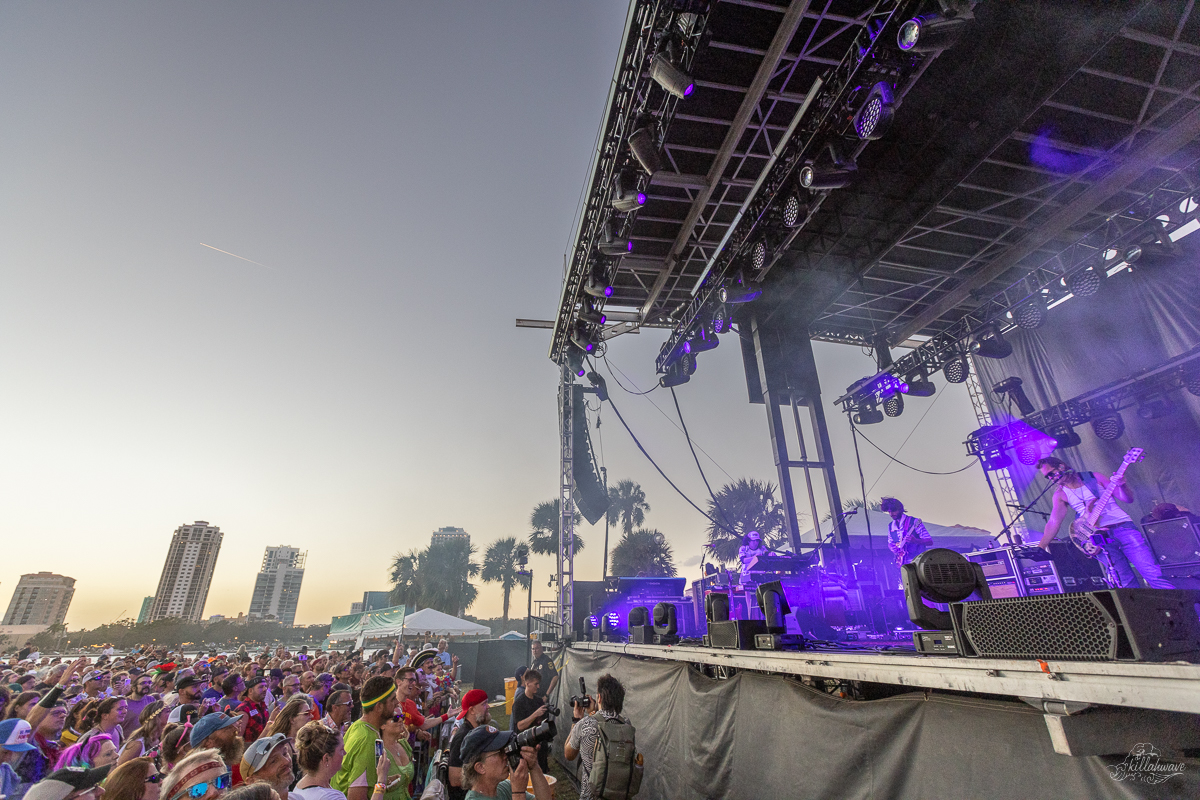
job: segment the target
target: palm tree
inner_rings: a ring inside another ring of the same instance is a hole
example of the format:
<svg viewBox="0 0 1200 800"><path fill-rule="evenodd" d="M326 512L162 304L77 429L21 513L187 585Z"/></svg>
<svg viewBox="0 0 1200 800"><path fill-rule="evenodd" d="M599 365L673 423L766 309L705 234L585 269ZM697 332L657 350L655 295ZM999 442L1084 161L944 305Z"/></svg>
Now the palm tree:
<svg viewBox="0 0 1200 800"><path fill-rule="evenodd" d="M862 498L853 498L843 501L843 511L849 511L853 509L862 509L864 505ZM870 500L866 508L871 511L881 511L881 500ZM831 513L827 513L822 519L822 523L832 521L833 518Z"/></svg>
<svg viewBox="0 0 1200 800"><path fill-rule="evenodd" d="M743 478L724 486L708 504L708 514L713 521L708 527L708 543L713 545L712 554L717 561L726 564L736 561L743 536L751 530L757 530L765 547L776 548L786 543L786 527L783 504L775 498L775 486L769 482Z"/></svg>
<svg viewBox="0 0 1200 800"><path fill-rule="evenodd" d="M389 601L394 605L404 605L409 612L418 610L423 599L422 595L423 587L419 571L420 552L414 550L407 554L397 554L392 562L391 581L393 585Z"/></svg>
<svg viewBox="0 0 1200 800"><path fill-rule="evenodd" d="M531 530L528 536L529 549L532 553L542 555L556 555L559 538L560 512L561 504L559 498L537 504L532 511L530 520ZM575 533L574 547L577 553L584 548L584 541ZM577 527L581 521L581 515L574 511L574 523Z"/></svg>
<svg viewBox="0 0 1200 800"><path fill-rule="evenodd" d="M613 548L611 563L611 574L615 576L634 577L674 577L678 573L673 561L673 553L663 534L657 530L644 528L625 533Z"/></svg>
<svg viewBox="0 0 1200 800"><path fill-rule="evenodd" d="M472 559L477 549L466 540L451 540L432 543L419 557L418 570L422 590L420 594L423 604L456 617L472 605L478 594L477 588L468 580L480 574L480 565Z"/></svg>
<svg viewBox="0 0 1200 800"><path fill-rule="evenodd" d="M511 591L515 586L529 587L529 576L518 574L528 562L529 548L525 543L517 543L516 537L508 537L496 541L489 545L484 556L481 577L486 582L496 582L501 584L503 589L503 623L507 627Z"/></svg>
<svg viewBox="0 0 1200 800"><path fill-rule="evenodd" d="M645 516L651 509L646 500L645 493L637 482L629 479L622 479L608 489L610 504L608 512L608 520L610 524L615 525L620 524L625 534L631 533L635 528L644 524Z"/></svg>

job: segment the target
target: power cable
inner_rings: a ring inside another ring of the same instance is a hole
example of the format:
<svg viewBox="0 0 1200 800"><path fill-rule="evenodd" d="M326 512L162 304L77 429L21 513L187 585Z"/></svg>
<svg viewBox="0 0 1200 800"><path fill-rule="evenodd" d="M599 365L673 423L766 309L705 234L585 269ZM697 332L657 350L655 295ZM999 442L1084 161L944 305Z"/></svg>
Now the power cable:
<svg viewBox="0 0 1200 800"><path fill-rule="evenodd" d="M914 467L901 461L893 456L889 454L873 442L858 430L858 435L862 437L868 443L886 457L894 461L902 466L919 473L934 476L941 476L958 474L974 466L976 462L973 461L969 464L958 470L946 472L941 472L929 471ZM851 421L852 429L854 427Z"/></svg>
<svg viewBox="0 0 1200 800"><path fill-rule="evenodd" d="M702 468L686 427L678 402L674 387L671 387L671 394L682 429L696 464L697 468L715 507L728 526L728 530L732 531L734 527L728 516L718 501L710 485Z"/></svg>
<svg viewBox="0 0 1200 800"><path fill-rule="evenodd" d="M896 455L898 456L924 419L945 393L944 391L935 395L933 400L926 408L924 412L914 425L906 437L897 450ZM868 491L873 490L894 461L889 461L877 477Z"/></svg>
<svg viewBox="0 0 1200 800"><path fill-rule="evenodd" d="M614 370L618 372L633 384L633 382L621 371L613 366L609 361L606 354L601 357L608 369L610 374L619 387L627 393L636 396L644 396L649 394L660 387L657 383L649 389L645 391L634 391L629 389L623 385L613 372Z"/></svg>

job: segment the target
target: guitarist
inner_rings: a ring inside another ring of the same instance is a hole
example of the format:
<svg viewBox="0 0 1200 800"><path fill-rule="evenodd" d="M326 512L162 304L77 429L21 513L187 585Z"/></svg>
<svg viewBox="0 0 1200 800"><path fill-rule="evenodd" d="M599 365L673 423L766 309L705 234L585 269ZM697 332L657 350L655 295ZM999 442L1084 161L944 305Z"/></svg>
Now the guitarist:
<svg viewBox="0 0 1200 800"><path fill-rule="evenodd" d="M888 527L888 546L897 559L897 565L911 562L914 557L932 545L932 538L921 520L905 513L905 507L900 500L890 497L885 497L881 501L880 508L892 517Z"/></svg>
<svg viewBox="0 0 1200 800"><path fill-rule="evenodd" d="M1139 573L1147 586L1153 588L1171 589L1175 587L1163 578L1161 570L1143 536L1128 514L1114 503L1110 502L1097 519L1096 528L1106 530L1103 549L1117 584L1114 588L1137 588L1139 584L1134 569ZM1039 460L1036 466L1043 476L1057 485L1053 498L1053 508L1038 546L1049 552L1049 542L1054 539L1070 507L1079 518L1089 513L1089 506L1110 486L1110 479L1103 474L1090 472L1077 473L1061 460L1054 457L1046 457ZM1113 498L1131 504L1133 498L1123 476L1116 477Z"/></svg>

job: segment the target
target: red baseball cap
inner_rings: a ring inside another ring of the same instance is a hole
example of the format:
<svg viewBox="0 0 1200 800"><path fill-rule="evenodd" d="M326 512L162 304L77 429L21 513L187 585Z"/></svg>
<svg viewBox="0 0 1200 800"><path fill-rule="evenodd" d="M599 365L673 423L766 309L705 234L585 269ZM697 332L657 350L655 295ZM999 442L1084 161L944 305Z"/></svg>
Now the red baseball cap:
<svg viewBox="0 0 1200 800"><path fill-rule="evenodd" d="M488 696L486 692L480 689L472 689L463 696L461 703L461 710L456 719L464 719L468 709L480 703L488 701Z"/></svg>

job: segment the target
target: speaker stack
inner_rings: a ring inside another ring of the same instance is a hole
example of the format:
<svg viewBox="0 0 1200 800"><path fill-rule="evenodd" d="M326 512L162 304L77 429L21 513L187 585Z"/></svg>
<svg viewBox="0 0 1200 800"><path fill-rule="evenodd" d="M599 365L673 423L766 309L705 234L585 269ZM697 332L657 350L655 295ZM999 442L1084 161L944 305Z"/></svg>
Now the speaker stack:
<svg viewBox="0 0 1200 800"><path fill-rule="evenodd" d="M1179 588L1200 589L1200 538L1195 525L1187 516L1165 520L1147 523L1142 526L1146 539L1165 578Z"/></svg>

